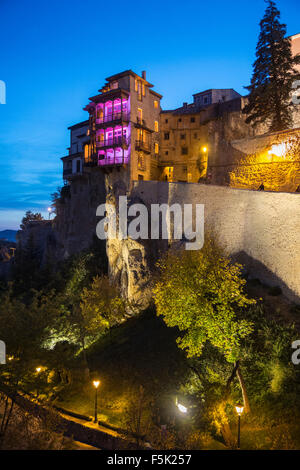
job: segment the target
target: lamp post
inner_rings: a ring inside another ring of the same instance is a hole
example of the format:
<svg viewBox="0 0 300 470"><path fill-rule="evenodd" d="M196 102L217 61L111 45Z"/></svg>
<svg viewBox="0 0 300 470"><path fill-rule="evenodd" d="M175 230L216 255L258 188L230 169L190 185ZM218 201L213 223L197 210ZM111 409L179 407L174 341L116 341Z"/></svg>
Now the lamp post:
<svg viewBox="0 0 300 470"><path fill-rule="evenodd" d="M48 209L49 219L50 221L50 217L52 212L52 208L50 207L48 207L47 211Z"/></svg>
<svg viewBox="0 0 300 470"><path fill-rule="evenodd" d="M208 148L207 146L203 146L202 149L201 148L203 155L204 153L205 160L205 164L206 170L205 175L207 176L208 160Z"/></svg>
<svg viewBox="0 0 300 470"><path fill-rule="evenodd" d="M237 449L240 449L240 419L244 409L244 406L239 404L240 405L236 405L236 411L238 415L238 436L237 445Z"/></svg>
<svg viewBox="0 0 300 470"><path fill-rule="evenodd" d="M40 392L40 386L41 384L39 378L37 378L36 384L37 382L36 388L37 386L36 391L36 398L38 399ZM38 376L42 371L42 368L43 367L39 366L35 368L35 371Z"/></svg>
<svg viewBox="0 0 300 470"><path fill-rule="evenodd" d="M93 380L93 385L95 388L95 410L94 423L97 423L98 419L98 412L97 407L98 407L97 403L98 399L98 388L100 384L100 382L99 380L95 380L94 382Z"/></svg>

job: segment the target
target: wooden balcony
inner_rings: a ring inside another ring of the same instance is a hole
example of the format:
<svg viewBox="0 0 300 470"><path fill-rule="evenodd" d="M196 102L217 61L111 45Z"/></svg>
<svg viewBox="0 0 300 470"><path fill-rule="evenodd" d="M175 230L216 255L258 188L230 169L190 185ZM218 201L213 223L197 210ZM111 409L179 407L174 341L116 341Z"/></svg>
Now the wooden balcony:
<svg viewBox="0 0 300 470"><path fill-rule="evenodd" d="M151 147L149 142L145 142L142 140L136 140L135 147L136 150L140 150L145 152L147 153L151 153Z"/></svg>
<svg viewBox="0 0 300 470"><path fill-rule="evenodd" d="M100 141L96 141L96 144L97 148L109 148L118 147L127 148L129 144L129 139L123 136L118 136L116 137L107 139Z"/></svg>
<svg viewBox="0 0 300 470"><path fill-rule="evenodd" d="M115 113L106 115L99 118L96 117L96 127L102 127L107 124L111 123L120 122L128 122L130 119L130 113L128 112L118 112L120 113Z"/></svg>

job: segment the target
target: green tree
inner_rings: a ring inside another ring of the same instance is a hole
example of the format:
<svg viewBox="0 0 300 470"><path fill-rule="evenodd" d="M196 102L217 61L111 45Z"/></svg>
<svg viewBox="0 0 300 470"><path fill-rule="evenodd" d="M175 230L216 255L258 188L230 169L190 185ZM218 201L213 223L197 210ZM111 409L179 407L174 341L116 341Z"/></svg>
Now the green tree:
<svg viewBox="0 0 300 470"><path fill-rule="evenodd" d="M21 389L28 391L32 391L33 384L39 380L36 375L36 368L44 357L43 344L48 339L51 334L51 326L56 316L57 308L55 304L55 297L53 292L46 296L40 293L35 292L32 296L31 300L27 305L18 299L13 297L13 293L10 288L2 295L0 305L0 336L6 345L8 361L6 365L2 365L0 371L0 393L7 385L11 393L10 401L6 395L4 402L4 413L0 421L0 447L5 435L11 418L14 405L14 395Z"/></svg>
<svg viewBox="0 0 300 470"><path fill-rule="evenodd" d="M44 219L41 214L42 213L33 213L33 212L29 210L30 211L26 211L25 215L22 220L20 227L22 230L26 229L27 224L33 221L40 221L44 220Z"/></svg>
<svg viewBox="0 0 300 470"><path fill-rule="evenodd" d="M243 291L244 281L241 276L241 266L230 262L219 247L211 239L207 239L202 250L198 251L169 251L159 263L160 271L160 277L154 288L154 298L158 315L162 315L168 327L178 327L182 333L177 340L179 347L187 351L189 357L200 356L206 342L209 342L225 356L228 362L234 363L232 375L228 381L228 386L236 374L242 389L245 407L249 412L249 404L245 386L240 369L241 341L250 334L253 328L252 324L238 314L239 310L256 302L247 298Z"/></svg>
<svg viewBox="0 0 300 470"><path fill-rule="evenodd" d="M256 51L256 60L253 65L253 73L250 86L246 87L249 91L249 101L243 110L247 115L246 122L255 124L267 123L271 131L276 131L286 129L290 127L292 122L292 107L291 98L293 82L299 79L299 74L294 67L300 63L300 55L293 57L291 47L291 39L286 37L286 25L280 22L280 13L273 1L267 0L268 5L264 16L260 23L260 33Z"/></svg>
<svg viewBox="0 0 300 470"><path fill-rule="evenodd" d="M117 289L112 286L106 276L96 276L90 284L86 285L87 275L87 262L91 256L87 255L80 258L68 283L65 293L62 294L61 307L63 315L62 320L64 327L60 329L65 332L68 330L74 341L80 345L84 361L87 368L86 350L87 345L92 343L98 336L108 330L115 324L119 323L126 316L126 304L121 298Z"/></svg>

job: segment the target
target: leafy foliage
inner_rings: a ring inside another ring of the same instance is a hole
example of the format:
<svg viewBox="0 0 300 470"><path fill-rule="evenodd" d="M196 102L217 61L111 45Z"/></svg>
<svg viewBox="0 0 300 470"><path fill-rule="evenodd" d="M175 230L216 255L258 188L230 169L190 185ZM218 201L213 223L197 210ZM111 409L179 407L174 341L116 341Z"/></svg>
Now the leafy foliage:
<svg viewBox="0 0 300 470"><path fill-rule="evenodd" d="M241 340L251 333L253 327L251 322L237 316L236 311L253 303L243 292L244 281L241 276L241 265L233 264L224 255L219 247L211 240L207 240L201 251L183 251L177 252L171 251L158 263L162 274L154 289L154 297L158 315L162 315L166 324L171 327L177 326L184 333L178 340L179 346L187 351L189 357L201 355L204 344L208 341L214 346L221 350L229 362L234 362L239 358Z"/></svg>
<svg viewBox="0 0 300 470"><path fill-rule="evenodd" d="M20 228L24 230L29 223L33 221L40 221L44 220L44 219L41 214L42 213L34 213L31 211L26 211L25 215L23 218L21 223Z"/></svg>

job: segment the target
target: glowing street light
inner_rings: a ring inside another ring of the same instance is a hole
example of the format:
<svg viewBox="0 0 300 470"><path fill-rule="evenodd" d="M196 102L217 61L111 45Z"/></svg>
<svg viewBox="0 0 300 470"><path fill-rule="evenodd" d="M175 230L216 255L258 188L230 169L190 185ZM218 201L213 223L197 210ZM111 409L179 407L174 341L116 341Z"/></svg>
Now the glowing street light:
<svg viewBox="0 0 300 470"><path fill-rule="evenodd" d="M38 367L35 369L37 373L40 373L42 369L41 367Z"/></svg>
<svg viewBox="0 0 300 470"><path fill-rule="evenodd" d="M49 220L52 213L52 209L53 208L49 207L48 207L47 211L48 210L49 218Z"/></svg>
<svg viewBox="0 0 300 470"><path fill-rule="evenodd" d="M205 146L202 147L202 152L205 153L207 153L208 152L208 148Z"/></svg>
<svg viewBox="0 0 300 470"><path fill-rule="evenodd" d="M98 413L97 414L98 409L97 411L98 392L98 388L100 384L100 382L99 380L95 380L93 381L93 385L95 388L95 411L94 422L97 423L98 419L97 415Z"/></svg>
<svg viewBox="0 0 300 470"><path fill-rule="evenodd" d="M185 413L187 413L187 408L183 405L179 403L178 402L177 406L180 412Z"/></svg>
<svg viewBox="0 0 300 470"><path fill-rule="evenodd" d="M238 435L237 448L240 449L240 419L242 414L244 410L244 406L239 404L235 406L237 414L238 414Z"/></svg>

